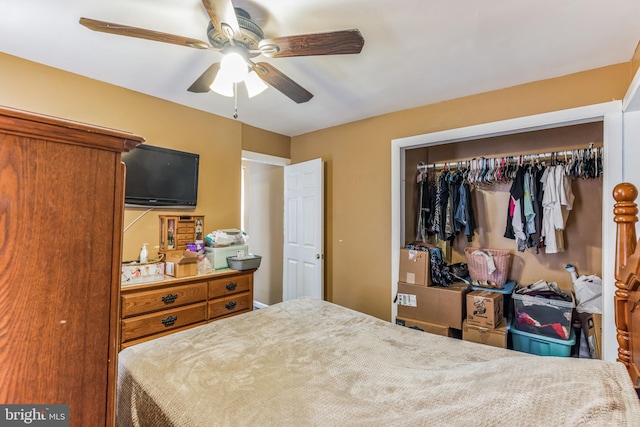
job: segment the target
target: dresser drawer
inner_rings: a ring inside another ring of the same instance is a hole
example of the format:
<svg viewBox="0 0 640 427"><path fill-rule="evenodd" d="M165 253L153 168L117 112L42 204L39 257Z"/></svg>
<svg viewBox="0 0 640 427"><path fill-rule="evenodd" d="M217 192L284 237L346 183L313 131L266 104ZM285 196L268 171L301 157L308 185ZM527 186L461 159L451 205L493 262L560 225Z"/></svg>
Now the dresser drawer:
<svg viewBox="0 0 640 427"><path fill-rule="evenodd" d="M203 302L198 304L159 312L125 319L122 322L122 341L125 342L153 334L180 328L192 324L206 321L206 303Z"/></svg>
<svg viewBox="0 0 640 427"><path fill-rule="evenodd" d="M208 302L209 321L219 317L241 312L247 311L252 307L252 303L249 292L233 295Z"/></svg>
<svg viewBox="0 0 640 427"><path fill-rule="evenodd" d="M122 295L122 317L125 318L144 313L149 313L154 311L161 310L207 300L207 282L200 283L170 287L159 290L145 291Z"/></svg>
<svg viewBox="0 0 640 427"><path fill-rule="evenodd" d="M178 224L176 233L179 234L193 234L195 231L195 225L196 224L193 223L189 224Z"/></svg>
<svg viewBox="0 0 640 427"><path fill-rule="evenodd" d="M221 297L243 292L246 292L250 290L252 281L253 273L249 274L239 275L236 276L211 280L208 283L208 297L209 299Z"/></svg>

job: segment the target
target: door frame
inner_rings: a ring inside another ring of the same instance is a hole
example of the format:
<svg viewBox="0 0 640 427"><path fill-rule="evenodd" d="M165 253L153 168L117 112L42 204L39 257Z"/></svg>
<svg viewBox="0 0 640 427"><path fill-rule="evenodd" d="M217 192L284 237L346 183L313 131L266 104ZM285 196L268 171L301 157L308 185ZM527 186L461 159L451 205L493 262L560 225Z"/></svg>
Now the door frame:
<svg viewBox="0 0 640 427"><path fill-rule="evenodd" d="M241 155L241 160L253 163L261 163L279 167L283 167L291 164L291 160L288 158L279 157L250 151L242 150ZM254 300L253 303L255 307L263 308L269 306L262 302ZM272 253L264 253L260 255L267 259L272 259L273 257ZM282 259L283 254L282 245L280 245L280 259ZM260 279L260 276L254 275L254 279ZM284 184L283 182L281 188L283 188ZM240 213L244 215L244 212Z"/></svg>
<svg viewBox="0 0 640 427"><path fill-rule="evenodd" d="M397 280L399 273L399 252L405 236L404 224L405 190L405 150L410 149L532 131L599 121L603 121L603 141L604 171L603 175L602 238L603 312L603 360L615 361L617 356L617 347L613 298L615 290L614 279L615 238L616 234L613 218L613 198L609 197L615 185L623 180L623 124L622 101L613 101L603 103L476 125L391 140L391 303L392 323L397 315L397 305L393 303L397 290Z"/></svg>

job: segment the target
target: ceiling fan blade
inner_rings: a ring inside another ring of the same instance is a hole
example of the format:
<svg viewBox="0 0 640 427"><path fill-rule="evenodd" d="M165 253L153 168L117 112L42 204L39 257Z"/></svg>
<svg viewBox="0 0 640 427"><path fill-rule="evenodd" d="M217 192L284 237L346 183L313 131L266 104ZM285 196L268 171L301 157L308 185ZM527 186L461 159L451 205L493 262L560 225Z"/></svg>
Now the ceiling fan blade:
<svg viewBox="0 0 640 427"><path fill-rule="evenodd" d="M291 99L297 103L303 103L308 101L314 96L312 94L268 63L264 62L260 62L252 65L252 68L258 75L261 79Z"/></svg>
<svg viewBox="0 0 640 427"><path fill-rule="evenodd" d="M211 49L211 46L206 42L195 39L140 28L81 17L79 21L80 24L94 31L102 32L125 36L138 38L167 43L190 47L200 49Z"/></svg>
<svg viewBox="0 0 640 427"><path fill-rule="evenodd" d="M358 29L350 29L332 32L279 37L264 39L259 43L259 47L264 55L272 58L283 57L322 55L347 54L355 54L360 53L364 44L364 40Z"/></svg>
<svg viewBox="0 0 640 427"><path fill-rule="evenodd" d="M227 38L232 39L241 35L240 29L234 7L231 0L201 0L210 18L211 22L218 32L225 34Z"/></svg>
<svg viewBox="0 0 640 427"><path fill-rule="evenodd" d="M209 91L211 85L215 79L220 68L220 63L213 63L187 90L194 93L205 93Z"/></svg>

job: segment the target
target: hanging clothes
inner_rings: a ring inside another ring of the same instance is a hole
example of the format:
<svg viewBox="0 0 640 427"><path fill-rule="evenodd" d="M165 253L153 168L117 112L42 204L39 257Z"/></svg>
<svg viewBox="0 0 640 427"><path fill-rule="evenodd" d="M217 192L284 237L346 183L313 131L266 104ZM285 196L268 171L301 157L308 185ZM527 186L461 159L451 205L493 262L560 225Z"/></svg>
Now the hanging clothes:
<svg viewBox="0 0 640 427"><path fill-rule="evenodd" d="M450 218L450 227L447 231L446 238L447 241L453 242L456 236L461 232L462 228L461 224L456 220L456 216L460 202L460 188L462 184L463 172L459 169L457 169L450 173L448 178L449 196L448 207L447 207Z"/></svg>
<svg viewBox="0 0 640 427"><path fill-rule="evenodd" d="M525 233L527 236L527 246L531 248L529 238L535 231L535 212L533 208L533 201L531 191L531 186L532 175L528 167L524 174L523 189L524 189L523 196L523 212L525 227Z"/></svg>
<svg viewBox="0 0 640 427"><path fill-rule="evenodd" d="M463 181L459 189L460 196L459 197L459 201L455 216L455 220L463 231L467 238L467 242L472 242L475 230L477 225L476 224L474 212L471 197L471 190L468 181Z"/></svg>
<svg viewBox="0 0 640 427"><path fill-rule="evenodd" d="M433 235L433 222L434 194L434 173L427 168L426 165L420 165L417 178L418 190L418 205L416 233L416 241L426 242L429 235Z"/></svg>
<svg viewBox="0 0 640 427"><path fill-rule="evenodd" d="M543 208L542 235L544 239L546 253L557 253L564 252L564 238L563 233L569 213L572 209L574 200L574 196L571 187L571 182L563 165L556 165L547 168L541 179L544 191L542 202Z"/></svg>
<svg viewBox="0 0 640 427"><path fill-rule="evenodd" d="M482 157L468 160L463 168L460 161L456 170L451 169L448 163L436 166L445 168L438 174L425 174L419 186L420 200L417 240L425 241L428 236L436 235L439 240L453 242L457 235L464 233L468 241L472 241L477 226L472 201L472 186L484 186L496 183L511 182L504 237L515 240L519 251L535 247L537 254L543 247L547 253L558 253L564 250L564 229L575 198L571 188L571 178L588 179L602 177L602 148L595 148L590 145L589 149L565 151L563 164L557 164L558 153L506 157L489 159ZM550 156L552 165L547 166L539 161L540 156Z"/></svg>
<svg viewBox="0 0 640 427"><path fill-rule="evenodd" d="M516 240L519 251L524 251L526 248L527 237L525 233L525 224L523 208L524 186L524 169L518 165L509 191L510 197L508 207L507 222L505 230L504 237Z"/></svg>
<svg viewBox="0 0 640 427"><path fill-rule="evenodd" d="M453 233L451 212L449 202L450 202L449 183L448 181L449 177L449 171L447 170L442 172L439 177L438 192L439 196L437 209L439 210L439 215L440 223L438 233L438 238L441 240L448 240L448 237Z"/></svg>
<svg viewBox="0 0 640 427"><path fill-rule="evenodd" d="M539 253L541 247L543 247L544 243L541 232L542 228L543 209L542 205L543 187L540 181L546 167L538 163L536 163L532 169L531 179L530 183L531 191L532 204L535 216L534 219L535 231L530 236L530 247L536 247L536 253Z"/></svg>
<svg viewBox="0 0 640 427"><path fill-rule="evenodd" d="M513 200L514 209L512 219L512 225L517 245L518 251L522 252L526 249L527 243L527 236L525 232L524 198L525 194L524 189L525 169L521 166L518 166L510 191L510 195Z"/></svg>

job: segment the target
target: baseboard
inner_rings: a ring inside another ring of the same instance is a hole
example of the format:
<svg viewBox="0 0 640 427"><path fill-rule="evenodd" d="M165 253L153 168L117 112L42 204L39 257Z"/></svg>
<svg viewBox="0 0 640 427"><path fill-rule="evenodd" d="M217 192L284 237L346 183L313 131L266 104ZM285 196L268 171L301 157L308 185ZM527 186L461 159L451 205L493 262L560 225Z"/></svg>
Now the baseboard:
<svg viewBox="0 0 640 427"><path fill-rule="evenodd" d="M269 307L269 305L259 302L255 300L254 299L253 306L256 308L260 309L264 308Z"/></svg>

